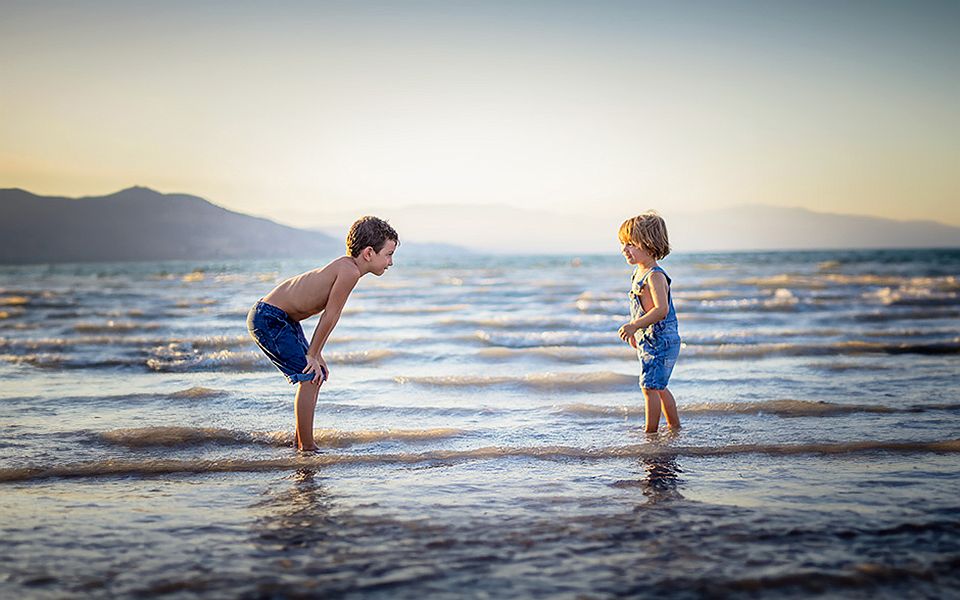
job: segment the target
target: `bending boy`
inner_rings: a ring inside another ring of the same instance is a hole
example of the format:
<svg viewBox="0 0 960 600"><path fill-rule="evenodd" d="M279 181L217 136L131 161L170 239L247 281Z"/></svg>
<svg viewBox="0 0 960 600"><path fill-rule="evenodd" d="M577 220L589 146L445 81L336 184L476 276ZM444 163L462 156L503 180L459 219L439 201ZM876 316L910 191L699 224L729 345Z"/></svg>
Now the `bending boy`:
<svg viewBox="0 0 960 600"><path fill-rule="evenodd" d="M295 400L295 444L299 451L312 452L317 450L313 435L314 414L319 388L329 377L330 371L322 355L323 348L339 319L347 298L361 277L370 272L380 277L393 263L392 258L399 241L397 233L385 220L366 215L352 224L346 240L347 255L338 258L327 265L284 280L250 309L247 319L248 330L259 347L292 384L298 384ZM299 322L322 312L309 345Z"/></svg>

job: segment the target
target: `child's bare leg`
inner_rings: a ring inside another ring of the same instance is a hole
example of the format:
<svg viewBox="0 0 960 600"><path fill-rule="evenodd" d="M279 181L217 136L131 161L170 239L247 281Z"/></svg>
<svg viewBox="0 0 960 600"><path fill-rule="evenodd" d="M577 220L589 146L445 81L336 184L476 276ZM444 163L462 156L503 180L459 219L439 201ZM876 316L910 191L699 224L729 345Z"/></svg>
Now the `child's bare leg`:
<svg viewBox="0 0 960 600"><path fill-rule="evenodd" d="M320 385L308 381L299 383L295 399L295 440L298 450L310 450L316 448L313 436L313 430L315 409Z"/></svg>
<svg viewBox="0 0 960 600"><path fill-rule="evenodd" d="M666 387L660 391L661 406L668 425L672 429L679 429L681 426L674 396L672 394Z"/></svg>
<svg viewBox="0 0 960 600"><path fill-rule="evenodd" d="M645 401L645 432L650 433L657 432L661 415L661 400L659 390L642 388Z"/></svg>

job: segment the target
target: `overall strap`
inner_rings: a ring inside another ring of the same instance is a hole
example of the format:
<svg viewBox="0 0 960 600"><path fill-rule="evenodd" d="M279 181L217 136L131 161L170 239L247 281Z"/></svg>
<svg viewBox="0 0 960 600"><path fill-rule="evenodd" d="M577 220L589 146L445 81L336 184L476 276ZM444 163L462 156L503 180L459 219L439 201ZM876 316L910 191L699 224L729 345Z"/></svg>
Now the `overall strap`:
<svg viewBox="0 0 960 600"><path fill-rule="evenodd" d="M658 265L646 271L642 277L639 282L639 287L642 288L646 283L647 278L655 271L661 272L667 280L669 286L672 281L665 271Z"/></svg>
<svg viewBox="0 0 960 600"><path fill-rule="evenodd" d="M666 279L668 283L668 287L672 282L672 280L670 277L663 268L658 265L649 271L651 273L655 271L658 271L663 274ZM648 275L649 277L649 272Z"/></svg>

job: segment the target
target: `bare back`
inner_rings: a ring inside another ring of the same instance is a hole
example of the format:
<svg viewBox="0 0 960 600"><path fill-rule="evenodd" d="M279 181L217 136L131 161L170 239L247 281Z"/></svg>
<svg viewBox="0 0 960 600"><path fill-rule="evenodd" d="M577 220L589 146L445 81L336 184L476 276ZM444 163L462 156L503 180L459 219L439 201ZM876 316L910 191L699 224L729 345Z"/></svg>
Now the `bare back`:
<svg viewBox="0 0 960 600"><path fill-rule="evenodd" d="M343 256L323 267L300 274L283 281L264 297L263 301L284 310L292 319L300 321L322 312L326 307L335 284L339 281L349 292L359 280L361 273L352 257Z"/></svg>

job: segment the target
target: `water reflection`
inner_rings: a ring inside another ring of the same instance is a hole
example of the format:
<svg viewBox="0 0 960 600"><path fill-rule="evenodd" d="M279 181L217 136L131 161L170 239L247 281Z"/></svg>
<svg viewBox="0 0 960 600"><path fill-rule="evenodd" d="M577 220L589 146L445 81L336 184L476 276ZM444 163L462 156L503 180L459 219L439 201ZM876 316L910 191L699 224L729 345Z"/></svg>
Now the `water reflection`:
<svg viewBox="0 0 960 600"><path fill-rule="evenodd" d="M650 504L680 500L684 498L678 489L682 482L679 474L683 472L678 462L676 455L660 455L642 458L641 463L645 469L646 475L641 487L643 495L647 497Z"/></svg>
<svg viewBox="0 0 960 600"><path fill-rule="evenodd" d="M345 594L392 588L407 590L398 597L422 597L418 585L441 576L447 564L454 560L448 553L449 548L457 544L448 525L436 525L422 518L399 519L382 513L375 502L360 508L333 494L315 470L301 470L293 477L282 482L283 488L268 490L264 499L252 507L259 515L252 525L251 539L254 546L252 572L256 593L251 597L286 598L340 597Z"/></svg>
<svg viewBox="0 0 960 600"><path fill-rule="evenodd" d="M271 553L303 549L325 540L333 523L331 512L333 503L330 495L320 481L317 471L309 469L300 469L292 478L293 485L276 493L270 493L269 497L254 506L265 511L264 517L258 518L254 527L255 543Z"/></svg>
<svg viewBox="0 0 960 600"><path fill-rule="evenodd" d="M640 489L642 494L647 498L647 504L656 504L681 500L684 498L679 489L684 482L680 475L683 471L677 459L677 455L671 454L658 454L641 458L638 462L640 469L635 479L621 480L612 484L613 487L623 488Z"/></svg>

